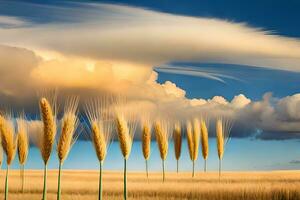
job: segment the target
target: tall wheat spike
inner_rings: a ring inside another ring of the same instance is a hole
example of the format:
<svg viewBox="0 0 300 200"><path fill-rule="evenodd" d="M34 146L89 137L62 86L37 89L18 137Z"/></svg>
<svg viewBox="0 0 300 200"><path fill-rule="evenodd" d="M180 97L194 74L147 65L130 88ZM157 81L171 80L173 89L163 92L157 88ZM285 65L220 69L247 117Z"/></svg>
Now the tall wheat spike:
<svg viewBox="0 0 300 200"><path fill-rule="evenodd" d="M142 147L143 155L145 160L146 166L146 175L148 179L148 160L150 156L151 146L151 126L149 122L149 120L145 120L141 123L143 123L142 128Z"/></svg>
<svg viewBox="0 0 300 200"><path fill-rule="evenodd" d="M78 100L80 100L76 97L72 97L72 98L67 99L67 102L65 106L64 113L62 120L61 132L58 143L57 148L57 152L59 160L58 184L57 196L57 200L61 199L61 170L63 163L67 156L72 146L75 142L77 138L76 135L74 138L74 135L78 125L77 111L78 105Z"/></svg>
<svg viewBox="0 0 300 200"><path fill-rule="evenodd" d="M179 161L181 153L182 143L182 136L181 125L178 121L176 124L175 122L173 134L174 142L174 146L176 162L176 170L178 174L179 171Z"/></svg>
<svg viewBox="0 0 300 200"><path fill-rule="evenodd" d="M221 173L223 154L224 156L225 147L230 137L230 132L232 127L232 123L229 119L225 120L221 118L218 118L216 122L216 130L217 148L219 160L219 178L221 177Z"/></svg>
<svg viewBox="0 0 300 200"><path fill-rule="evenodd" d="M97 157L99 161L100 169L99 174L99 178L98 199L101 200L102 198L102 168L105 158L106 158L107 150L110 144L111 139L112 125L110 117L111 117L111 110L109 107L108 103L109 103L107 98L102 98L104 99L97 99L93 101L90 101L86 106L86 113L88 117L89 124L90 126L91 138Z"/></svg>
<svg viewBox="0 0 300 200"><path fill-rule="evenodd" d="M18 129L17 136L17 145L18 155L20 166L21 185L21 190L23 194L24 191L25 172L24 169L25 163L27 159L28 155L29 145L27 129L27 123L26 123L24 118L24 114L20 114L22 115L17 119L17 131Z"/></svg>
<svg viewBox="0 0 300 200"><path fill-rule="evenodd" d="M132 139L130 135L128 126L126 121L123 115L118 115L116 118L116 124L119 142L121 151L124 158L124 200L128 199L127 198L127 164L126 162L130 154L132 145Z"/></svg>
<svg viewBox="0 0 300 200"><path fill-rule="evenodd" d="M169 134L168 125L166 121L156 121L154 124L154 130L157 143L160 152L160 156L162 160L163 179L163 183L165 180L165 161L167 157L168 151L168 146Z"/></svg>
<svg viewBox="0 0 300 200"><path fill-rule="evenodd" d="M117 102L115 106L115 123L119 142L121 151L124 159L124 199L126 200L127 198L127 160L130 154L132 146L134 134L136 129L137 121L137 119L133 112L134 111L127 109L129 108L128 104L125 104L125 102Z"/></svg>
<svg viewBox="0 0 300 200"><path fill-rule="evenodd" d="M41 199L46 200L47 198L47 164L52 151L52 148L55 141L56 129L56 122L55 107L54 105L54 110L46 98L41 98L39 103L40 107L40 111L43 124L43 137L41 137L40 151L44 162L44 179L43 198Z"/></svg>
<svg viewBox="0 0 300 200"><path fill-rule="evenodd" d="M205 120L201 119L201 140L202 154L204 161L205 165L204 163L204 172L206 172L207 168L207 160L209 151L208 134L208 130Z"/></svg>
<svg viewBox="0 0 300 200"><path fill-rule="evenodd" d="M12 120L8 115L4 117L1 114L0 117L0 125L1 141L3 149L6 155L6 160L7 166L5 184L5 198L3 199L7 200L8 198L8 179L9 167L14 158L16 149L16 142L14 136L14 126Z"/></svg>

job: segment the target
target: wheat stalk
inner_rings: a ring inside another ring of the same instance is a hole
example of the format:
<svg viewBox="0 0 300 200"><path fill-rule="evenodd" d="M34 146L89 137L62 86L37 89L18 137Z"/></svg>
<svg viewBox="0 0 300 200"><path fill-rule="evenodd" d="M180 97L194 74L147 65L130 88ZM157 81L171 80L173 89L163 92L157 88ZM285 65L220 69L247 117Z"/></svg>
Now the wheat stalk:
<svg viewBox="0 0 300 200"><path fill-rule="evenodd" d="M130 154L132 145L132 140L131 135L130 135L128 126L127 121L126 121L124 116L122 115L117 115L116 120L116 124L119 142L121 151L124 158L124 199L126 200L127 198L127 166L126 162Z"/></svg>
<svg viewBox="0 0 300 200"><path fill-rule="evenodd" d="M5 187L5 200L8 198L8 179L9 167L14 158L15 154L16 147L16 143L14 137L14 126L12 121L10 117L9 116L3 117L1 114L0 117L0 126L1 142L3 149L6 155L7 168L6 172Z"/></svg>
<svg viewBox="0 0 300 200"><path fill-rule="evenodd" d="M154 124L154 130L157 143L162 161L163 177L163 183L165 180L165 168L164 163L166 159L168 152L168 141L169 137L168 124L164 121L156 121Z"/></svg>
<svg viewBox="0 0 300 200"><path fill-rule="evenodd" d="M126 99L122 99L122 97L119 97L115 103L114 107L115 113L115 124L119 142L121 151L124 158L124 199L126 200L127 198L127 160L130 154L132 146L134 134L136 129L137 122L137 118L136 114L137 114L134 109L130 109L130 105L127 101Z"/></svg>
<svg viewBox="0 0 300 200"><path fill-rule="evenodd" d="M205 162L204 167L204 171L206 172L207 167L206 163L208 156L209 151L208 134L208 130L206 124L206 123L202 118L201 121L201 139L202 155Z"/></svg>
<svg viewBox="0 0 300 200"><path fill-rule="evenodd" d="M193 121L193 178L195 175L195 162L198 158L199 152L200 136L200 124L198 119L196 118L194 118Z"/></svg>
<svg viewBox="0 0 300 200"><path fill-rule="evenodd" d="M57 196L57 200L61 200L61 171L62 165L68 154L72 146L75 142L77 138L78 137L74 137L75 132L78 125L77 111L78 105L78 99L77 97L73 97L68 99L65 107L63 119L62 117L62 127L60 136L57 147L57 152L59 160L58 185Z"/></svg>
<svg viewBox="0 0 300 200"><path fill-rule="evenodd" d="M221 176L221 165L225 149L225 146L229 140L230 136L231 129L233 124L231 120L219 118L216 122L216 134L217 146L219 161L219 179Z"/></svg>
<svg viewBox="0 0 300 200"><path fill-rule="evenodd" d="M223 127L222 120L220 119L218 119L216 123L216 127L217 141L217 146L219 161L219 178L221 175L221 161L223 156L224 150L224 138Z"/></svg>
<svg viewBox="0 0 300 200"><path fill-rule="evenodd" d="M104 161L106 157L108 147L110 143L111 138L112 124L110 119L111 111L108 104L109 102L110 101L106 98L101 99L103 100L98 99L91 101L87 104L86 105L86 112L90 126L91 137L92 141L97 157L99 161L100 168L99 173L99 178L98 199L101 200L102 198L102 166Z"/></svg>
<svg viewBox="0 0 300 200"><path fill-rule="evenodd" d="M43 125L43 135L42 140L40 146L41 153L44 163L44 183L43 196L43 200L47 199L46 195L47 191L47 163L51 154L52 148L55 140L56 130L56 118L54 113L50 104L46 98L41 98L39 103L40 107L40 111L42 119Z"/></svg>
<svg viewBox="0 0 300 200"><path fill-rule="evenodd" d="M56 130L56 125L55 116L53 112L52 108L50 104L46 98L41 98L40 101L40 111L42 119L43 125L43 129L44 133L42 139L41 152L43 160L45 165L47 165L47 163L51 154L52 148L55 140Z"/></svg>
<svg viewBox="0 0 300 200"><path fill-rule="evenodd" d="M177 163L176 161L176 166L177 172L178 174L179 164L178 162L181 154L182 140L181 126L179 122L177 123L175 123L174 128L173 134L174 138L174 144L175 156Z"/></svg>
<svg viewBox="0 0 300 200"><path fill-rule="evenodd" d="M17 135L17 145L18 155L20 166L21 184L21 191L24 192L24 170L24 166L27 159L29 146L28 136L27 129L27 125L24 119L24 115L22 114L17 121L18 132Z"/></svg>

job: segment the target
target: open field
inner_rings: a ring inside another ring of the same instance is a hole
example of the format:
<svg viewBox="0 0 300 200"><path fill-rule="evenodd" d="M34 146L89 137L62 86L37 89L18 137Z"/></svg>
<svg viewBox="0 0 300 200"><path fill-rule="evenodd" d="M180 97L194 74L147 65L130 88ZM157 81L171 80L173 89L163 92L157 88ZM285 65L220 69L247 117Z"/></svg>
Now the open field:
<svg viewBox="0 0 300 200"><path fill-rule="evenodd" d="M186 199L219 200L223 199L227 200L274 199L278 200L291 199L300 199L300 171L276 171L272 172L225 172L220 182L217 173L197 173L193 180L190 173L166 173L166 183L161 182L161 173L150 173L148 182L144 173L136 173L130 172L128 175L128 181L129 199ZM98 171L65 170L62 177L62 200L68 200L72 199L77 200L97 199L98 179ZM42 171L34 170L26 171L26 183L24 195L19 193L20 184L19 171L15 170L11 170L9 180L9 199L18 200L40 200L42 195L43 177ZM104 172L103 177L104 199L122 199L122 172ZM57 171L50 169L48 179L48 199L56 199L57 175ZM0 178L1 195L3 195L5 174L1 169Z"/></svg>

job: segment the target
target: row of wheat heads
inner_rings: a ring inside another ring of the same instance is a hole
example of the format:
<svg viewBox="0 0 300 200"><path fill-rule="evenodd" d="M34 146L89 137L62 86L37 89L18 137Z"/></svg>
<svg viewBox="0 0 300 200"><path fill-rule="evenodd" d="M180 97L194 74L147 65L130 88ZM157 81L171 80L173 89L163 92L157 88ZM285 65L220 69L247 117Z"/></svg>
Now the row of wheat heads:
<svg viewBox="0 0 300 200"><path fill-rule="evenodd" d="M119 141L120 149L124 159L124 199L127 199L127 160L130 155L134 136L138 122L141 124L142 140L142 150L146 163L146 173L148 178L148 159L150 158L151 146L151 136L153 128L160 155L162 162L162 180L165 181L165 161L168 155L169 141L173 136L175 151L175 155L177 162L177 173L178 171L178 162L180 158L183 135L185 131L188 144L190 157L193 163L193 177L195 173L194 168L201 141L202 153L205 162L205 166L204 170L206 171L206 161L208 157L208 121L203 118L195 118L186 122L185 126L181 122L171 123L165 119L160 118L152 119L142 116L137 115L125 100L118 101L107 98L101 99L97 99L90 101L85 104L85 115L87 120L83 128L79 125L78 108L79 99L76 97L70 97L65 103L61 119L57 120L56 98L41 98L39 102L41 121L39 122L35 121L30 123L30 130L37 129L35 137L35 143L40 150L42 159L44 164L44 175L42 199L47 200L47 165L54 146L56 145L56 150L59 163L58 169L57 199L61 200L61 180L62 166L78 136L82 129L86 131L90 137L94 147L99 163L99 188L98 199L102 199L102 170L105 158L113 136L114 130ZM9 168L17 151L20 165L21 185L21 192L24 192L24 166L26 162L29 148L28 125L25 114L20 114L15 121L9 113L3 114L0 115L1 151L3 147L6 158L7 166L5 184L5 200L8 199L8 182ZM221 162L223 155L225 146L229 138L230 129L231 125L228 120L222 120L221 118L216 120L216 130L218 153L220 164L220 175L221 173Z"/></svg>
<svg viewBox="0 0 300 200"><path fill-rule="evenodd" d="M189 155L192 162L192 177L196 176L195 175L195 162L197 161L199 152L200 144L201 143L202 156L204 160L204 172L208 171L207 170L207 162L209 151L209 120L205 118L199 118L201 119L195 118L192 120L187 120L185 124L178 122L173 123L173 130L171 130L170 125L167 121L163 120L156 120L153 124L155 137L156 139L162 162L162 177L163 183L165 180L165 161L167 157L168 152L169 140L172 136L174 145L174 149L176 161L176 168L177 174L179 171L179 160L181 155L182 143L184 135L183 133L185 132L188 148ZM217 149L219 161L219 177L221 177L221 166L222 160L226 145L229 140L230 136L230 132L232 127L232 121L228 119L222 118L218 118L216 121L216 133ZM148 179L148 161L150 157L151 139L151 122L143 120L141 128L142 130L142 150L146 165L146 174Z"/></svg>

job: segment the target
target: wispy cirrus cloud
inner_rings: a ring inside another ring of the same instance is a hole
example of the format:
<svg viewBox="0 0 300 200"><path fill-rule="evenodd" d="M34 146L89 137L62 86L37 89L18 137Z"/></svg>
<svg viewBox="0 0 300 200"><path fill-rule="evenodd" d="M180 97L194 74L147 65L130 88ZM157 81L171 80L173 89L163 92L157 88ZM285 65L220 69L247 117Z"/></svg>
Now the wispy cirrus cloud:
<svg viewBox="0 0 300 200"><path fill-rule="evenodd" d="M160 66L154 68L156 72L161 72L173 74L177 74L190 76L201 77L213 80L218 81L225 84L226 83L225 79L232 79L238 81L244 81L240 79L233 76L227 75L221 72L215 71L217 70L204 69L200 67L181 66L165 65Z"/></svg>
<svg viewBox="0 0 300 200"><path fill-rule="evenodd" d="M40 6L32 4L27 6L43 10L43 18L55 16L55 23L52 21L21 28L17 28L12 30L0 29L0 42L15 45L58 52L69 55L96 59L120 60L146 64L152 67L175 61L186 61L209 62L238 64L293 71L300 71L300 43L298 39L275 35L267 31L250 27L245 24L230 22L225 20L197 17L189 17L158 12L140 8L108 4L96 4L71 3L58 6Z"/></svg>

